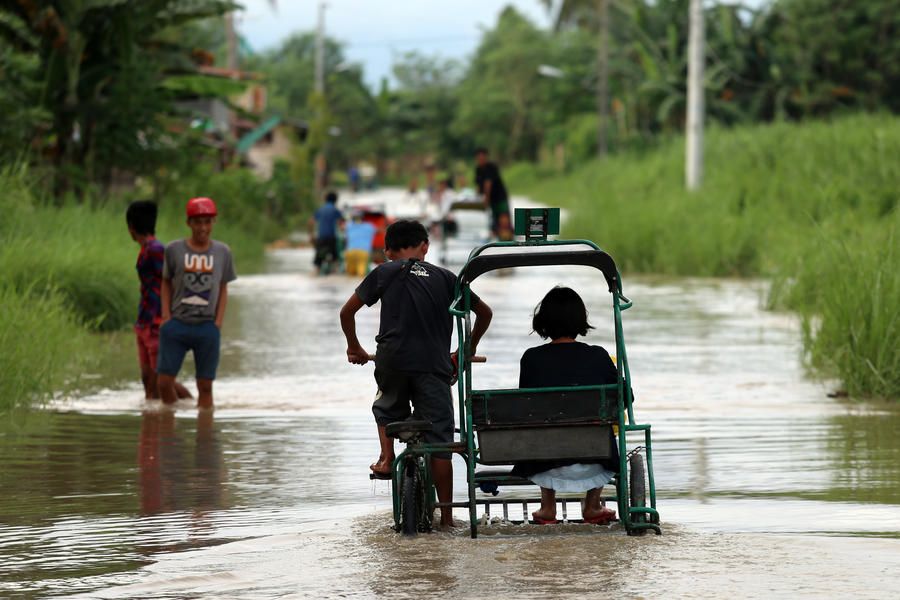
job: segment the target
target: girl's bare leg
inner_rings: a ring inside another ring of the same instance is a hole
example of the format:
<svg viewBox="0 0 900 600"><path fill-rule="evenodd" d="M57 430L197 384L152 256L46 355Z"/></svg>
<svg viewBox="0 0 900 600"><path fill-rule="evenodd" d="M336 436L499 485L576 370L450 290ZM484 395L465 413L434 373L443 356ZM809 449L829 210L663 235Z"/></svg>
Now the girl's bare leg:
<svg viewBox="0 0 900 600"><path fill-rule="evenodd" d="M532 515L535 520L554 520L556 517L556 507L555 492L553 489L541 487L541 508L537 511L533 512Z"/></svg>

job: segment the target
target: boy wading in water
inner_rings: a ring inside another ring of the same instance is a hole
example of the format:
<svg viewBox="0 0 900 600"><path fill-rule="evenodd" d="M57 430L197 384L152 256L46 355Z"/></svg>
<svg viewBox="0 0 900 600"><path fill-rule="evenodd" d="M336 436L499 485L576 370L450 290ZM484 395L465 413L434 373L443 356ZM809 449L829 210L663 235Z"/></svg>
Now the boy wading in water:
<svg viewBox="0 0 900 600"><path fill-rule="evenodd" d="M375 377L379 389L373 407L381 449L379 459L369 467L377 474L389 475L394 457L393 440L386 436L385 427L388 423L406 420L414 410L415 417L432 422L433 430L425 435L425 443L452 443L454 433L454 416L450 384L452 367L450 351L452 320L448 310L454 298L456 277L452 272L424 261L429 245L427 232L421 223L401 219L388 227L385 239L387 262L369 273L346 302L340 313L341 325L347 341L348 362L363 365L370 359L356 336L355 315L364 305L371 306L381 300L380 327L377 342ZM431 454L431 467L439 502L452 501L452 468L450 452ZM472 354L492 319L492 310L473 293L472 306L476 316L472 334ZM452 509L441 508L441 528L452 527Z"/></svg>
<svg viewBox="0 0 900 600"><path fill-rule="evenodd" d="M160 391L163 401L168 404L176 402L175 378L189 349L194 354L198 392L198 407L210 409L213 405L212 385L219 361L220 331L227 303L227 284L236 279L231 251L226 244L210 239L217 212L215 204L210 198L193 198L187 204L187 223L191 230L191 238L170 242L165 250L162 286L162 321L157 372Z"/></svg>
<svg viewBox="0 0 900 600"><path fill-rule="evenodd" d="M130 235L141 247L136 264L136 268L140 284L140 300L135 328L141 377L146 399L159 399L159 394L156 371L159 342L159 331L161 320L161 299L160 294L165 246L155 238L155 231L158 209L156 204L150 201L137 201L130 204L126 212L126 221ZM192 395L182 384L174 382L177 398L188 398Z"/></svg>

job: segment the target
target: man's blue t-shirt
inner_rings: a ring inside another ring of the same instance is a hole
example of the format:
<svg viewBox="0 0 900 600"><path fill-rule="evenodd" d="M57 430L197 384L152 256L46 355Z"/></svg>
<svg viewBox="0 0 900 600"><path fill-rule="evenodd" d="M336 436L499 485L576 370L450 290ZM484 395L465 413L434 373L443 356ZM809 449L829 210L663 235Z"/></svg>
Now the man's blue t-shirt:
<svg viewBox="0 0 900 600"><path fill-rule="evenodd" d="M368 251L372 250L372 242L376 232L376 228L373 224L366 222L352 222L347 224L346 229L346 248L349 250L356 250L356 249Z"/></svg>
<svg viewBox="0 0 900 600"><path fill-rule="evenodd" d="M314 215L318 227L317 234L317 239L332 239L336 237L336 229L338 221L342 218L341 212L336 207L333 203L326 203L317 209Z"/></svg>

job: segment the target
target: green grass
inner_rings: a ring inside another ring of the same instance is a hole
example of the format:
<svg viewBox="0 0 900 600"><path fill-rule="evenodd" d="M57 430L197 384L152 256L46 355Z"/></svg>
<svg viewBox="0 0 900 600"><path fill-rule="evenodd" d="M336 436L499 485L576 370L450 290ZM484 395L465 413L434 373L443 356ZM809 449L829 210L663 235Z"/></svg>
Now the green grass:
<svg viewBox="0 0 900 600"><path fill-rule="evenodd" d="M777 279L772 300L799 311L802 316L804 342L811 365L822 372L837 374L851 396L871 396L896 399L900 394L900 232L898 211L890 223L870 224L851 234L844 233L834 234L824 231L811 238L802 258L795 260L794 277Z"/></svg>
<svg viewBox="0 0 900 600"><path fill-rule="evenodd" d="M896 315L898 306L897 227L900 191L900 119L886 115L859 115L830 121L709 130L706 141L705 182L697 193L686 192L683 185L684 139L665 141L656 151L622 154L583 165L569 173L557 174L542 168L517 165L507 171L511 191L550 205L567 207L573 214L563 231L566 236L591 238L611 253L623 271L709 276L770 276L775 282L772 303L799 311L804 316L809 363L825 373L838 375L853 394L900 398L898 375L900 332Z"/></svg>
<svg viewBox="0 0 900 600"><path fill-rule="evenodd" d="M27 408L47 397L50 392L63 389L77 373L84 356L94 347L94 340L69 310L61 296L53 293L38 295L19 292L10 286L0 284L0 374L0 417L11 414L19 409Z"/></svg>

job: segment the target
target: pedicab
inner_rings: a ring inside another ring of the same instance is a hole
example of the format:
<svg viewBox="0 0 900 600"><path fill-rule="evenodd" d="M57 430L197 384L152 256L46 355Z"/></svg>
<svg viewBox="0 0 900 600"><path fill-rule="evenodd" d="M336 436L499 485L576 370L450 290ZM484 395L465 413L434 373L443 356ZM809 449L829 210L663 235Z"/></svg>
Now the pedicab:
<svg viewBox="0 0 900 600"><path fill-rule="evenodd" d="M524 240L487 243L473 250L458 275L455 300L449 309L455 320L460 346L457 384L459 441L449 444L426 444L421 437L432 427L428 421L410 420L387 425L387 434L406 443L405 449L395 459L391 476L395 530L412 535L431 530L433 509L448 506L468 509L471 538L477 537L480 519L477 510L482 507L487 522L493 506L507 523L528 522L528 505L540 504L540 498L496 498L500 487L534 485L531 481L511 475L509 468L497 469L525 460L593 460L613 457L610 428L618 443L619 469L611 484L617 493L603 499L617 503L617 518L629 535L642 535L649 531L661 534L656 503L650 425L637 423L634 414L630 372L620 313L633 305L623 293L621 279L613 258L589 240L548 240L559 232L559 209L515 209L515 234ZM612 301L618 375L616 384L532 389L481 389L474 386L472 363L485 360L471 355L471 284L483 274L500 269L578 264L597 269L605 279ZM437 503L429 466L431 453L451 451L462 456L467 468L467 500ZM561 499L563 523L584 522L567 514L567 499ZM640 444L629 444L628 434L639 436ZM515 518L521 509L522 520Z"/></svg>

